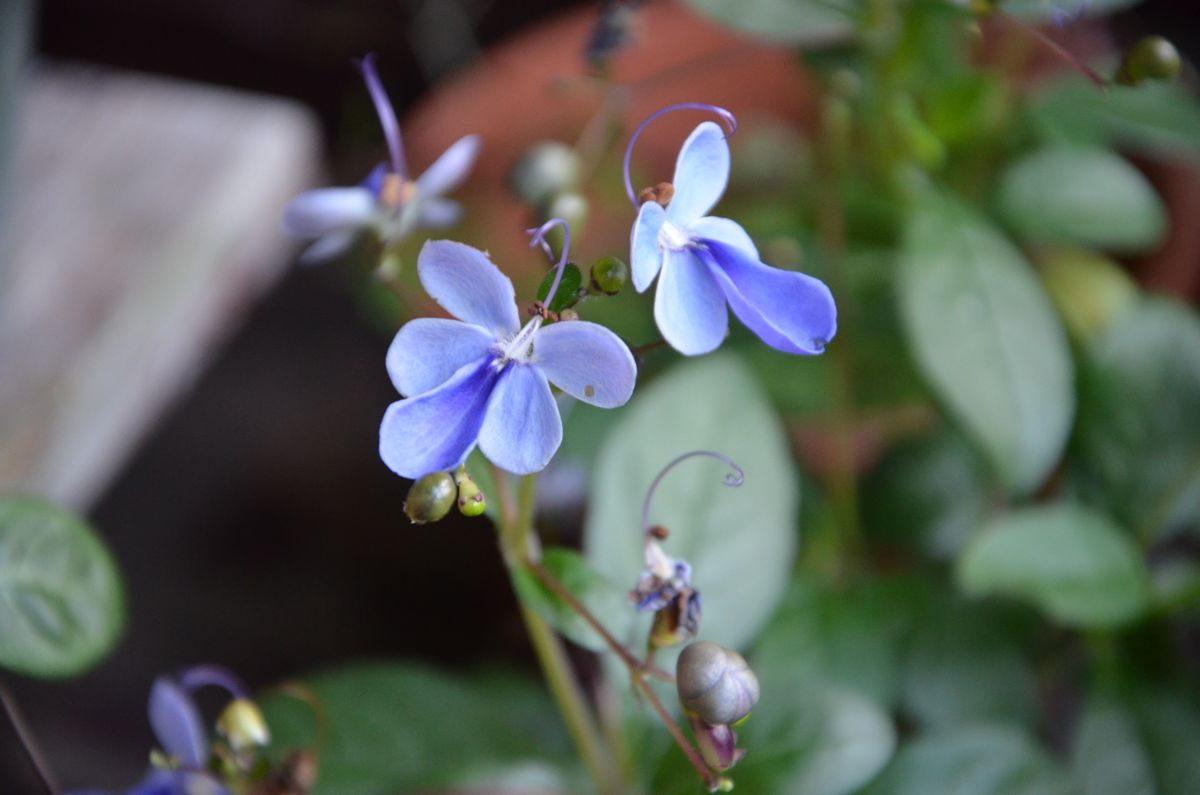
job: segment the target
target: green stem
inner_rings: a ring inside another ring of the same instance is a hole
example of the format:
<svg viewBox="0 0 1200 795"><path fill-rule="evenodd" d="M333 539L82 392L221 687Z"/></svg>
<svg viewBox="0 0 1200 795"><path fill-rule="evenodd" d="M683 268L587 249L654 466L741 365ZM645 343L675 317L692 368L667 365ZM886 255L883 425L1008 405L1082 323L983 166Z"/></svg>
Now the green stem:
<svg viewBox="0 0 1200 795"><path fill-rule="evenodd" d="M581 686L574 676L563 644L546 622L524 603L520 603L521 615L545 678L579 753L599 791L608 795L617 795L622 792L615 765L611 763ZM531 533L536 489L536 475L528 475L519 484L515 515L506 511L500 530L500 542L503 556L512 578L523 567L532 562L536 547Z"/></svg>

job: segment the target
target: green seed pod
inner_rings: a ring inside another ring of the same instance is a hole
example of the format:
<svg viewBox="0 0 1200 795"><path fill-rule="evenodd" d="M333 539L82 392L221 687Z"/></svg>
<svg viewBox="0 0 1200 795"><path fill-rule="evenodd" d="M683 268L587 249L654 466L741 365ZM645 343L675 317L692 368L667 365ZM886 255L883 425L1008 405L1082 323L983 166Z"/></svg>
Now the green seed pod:
<svg viewBox="0 0 1200 795"><path fill-rule="evenodd" d="M469 475L464 466L460 466L454 475L454 479L458 492L457 504L461 514L470 517L475 517L484 513L486 509L486 497L478 486Z"/></svg>
<svg viewBox="0 0 1200 795"><path fill-rule="evenodd" d="M424 476L413 483L404 505L404 512L415 525L438 521L445 517L454 505L457 492L453 478L447 472L436 472Z"/></svg>
<svg viewBox="0 0 1200 795"><path fill-rule="evenodd" d="M614 256L607 256L597 260L590 268L590 280L593 291L603 293L607 295L614 295L620 292L628 281L628 268L625 262Z"/></svg>
<svg viewBox="0 0 1200 795"><path fill-rule="evenodd" d="M262 713L255 703L247 699L241 698L232 701L222 710L217 722L217 730L228 742L234 752L241 753L252 749L267 746L270 742L270 733Z"/></svg>
<svg viewBox="0 0 1200 795"><path fill-rule="evenodd" d="M712 642L698 641L685 648L678 659L676 669L677 688L680 701L685 711L712 726L733 724L748 715L759 699L759 684L757 678L741 655Z"/></svg>
<svg viewBox="0 0 1200 795"><path fill-rule="evenodd" d="M580 158L571 147L558 141L542 141L532 145L518 161L510 174L511 187L520 198L529 204L540 207L551 201L555 196L572 189L578 184L581 172Z"/></svg>
<svg viewBox="0 0 1200 795"><path fill-rule="evenodd" d="M1146 80L1171 80L1178 76L1181 69L1181 58L1175 46L1165 38L1158 36L1149 36L1141 39L1125 54L1116 77L1117 82L1123 85L1134 86L1139 85Z"/></svg>

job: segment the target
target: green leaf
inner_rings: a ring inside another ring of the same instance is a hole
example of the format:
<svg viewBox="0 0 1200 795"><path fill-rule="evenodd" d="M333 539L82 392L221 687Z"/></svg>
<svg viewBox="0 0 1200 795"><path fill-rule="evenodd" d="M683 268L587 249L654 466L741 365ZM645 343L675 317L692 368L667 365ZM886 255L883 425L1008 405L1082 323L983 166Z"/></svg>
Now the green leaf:
<svg viewBox="0 0 1200 795"><path fill-rule="evenodd" d="M1148 298L1124 313L1086 350L1081 375L1079 422L1072 455L1073 481L1084 499L1104 507L1147 538L1194 522L1200 513L1194 497L1200 482L1200 322L1192 310L1163 298Z"/></svg>
<svg viewBox="0 0 1200 795"><path fill-rule="evenodd" d="M548 309L553 312L560 312L564 309L574 305L577 301L580 288L582 284L582 275L580 269L572 262L565 265L560 283L555 293L554 299ZM556 273L556 269L551 269L544 278L539 287L537 295L539 301L544 301L553 283Z"/></svg>
<svg viewBox="0 0 1200 795"><path fill-rule="evenodd" d="M1152 154L1164 152L1179 155L1200 155L1200 103L1181 83L1155 82L1136 87L1110 86L1107 91L1100 91L1089 81L1072 77L1051 82L1029 105L1028 119L1036 134L1046 142L1097 145L1116 145Z"/></svg>
<svg viewBox="0 0 1200 795"><path fill-rule="evenodd" d="M47 678L72 676L86 671L108 654L123 631L125 618L124 591L116 564L100 538L81 519L49 503L29 498L0 498L0 665L23 674Z"/></svg>
<svg viewBox="0 0 1200 795"><path fill-rule="evenodd" d="M545 549L542 564L557 579L621 642L626 638L635 614L626 591L619 588L607 578L597 572L575 551L561 548ZM566 602L541 582L536 575L525 569L517 569L515 582L519 596L567 638L579 645L597 652L608 651L609 647L598 633Z"/></svg>
<svg viewBox="0 0 1200 795"><path fill-rule="evenodd" d="M930 198L914 210L907 227L898 277L899 302L910 348L928 383L1015 493L1029 493L1038 486L1058 460L1069 431L1074 410L1073 371L1065 334L1049 299L1019 252L994 228L967 206L949 199Z"/></svg>
<svg viewBox="0 0 1200 795"><path fill-rule="evenodd" d="M612 581L632 588L644 564L640 513L644 493L664 465L682 453L698 449L718 451L735 460L745 472L745 484L736 489L721 485L726 469L720 462L705 459L689 460L674 470L661 483L653 503L650 521L665 525L671 533L663 548L671 557L687 559L693 566L693 582L704 598L702 637L738 649L754 639L785 591L796 548L797 479L787 444L787 434L760 388L737 357L723 354L681 363L643 389L610 430L596 463L586 520L585 553L589 562Z"/></svg>
<svg viewBox="0 0 1200 795"><path fill-rule="evenodd" d="M954 433L941 432L906 441L892 449L865 481L864 520L873 537L887 541L896 541L915 546L935 559L954 558L982 523L989 502L988 483L982 464L967 445Z"/></svg>
<svg viewBox="0 0 1200 795"><path fill-rule="evenodd" d="M1150 182L1126 160L1102 147L1047 146L1010 164L1000 177L998 192L999 214L1020 239L1033 243L1079 244L1125 253L1140 253L1161 243L1167 231L1167 213Z"/></svg>
<svg viewBox="0 0 1200 795"><path fill-rule="evenodd" d="M1058 504L1016 510L992 522L966 549L958 564L958 581L969 594L1003 594L1029 601L1060 622L1077 627L1112 627L1132 621L1146 611L1149 600L1149 578L1140 552L1124 532L1102 514L1080 505Z"/></svg>
<svg viewBox="0 0 1200 795"><path fill-rule="evenodd" d="M1005 727L978 725L925 736L902 747L887 770L863 795L1010 795L1074 795L1074 790L1063 774L1040 748L1023 732Z"/></svg>
<svg viewBox="0 0 1200 795"><path fill-rule="evenodd" d="M325 713L327 742L321 750L319 783L314 795L391 795L400 790L431 789L469 775L472 770L498 767L522 760L564 760L571 754L566 732L543 690L524 678L494 673L468 678L450 676L415 663L377 662L346 666L314 675L307 680ZM276 750L315 747L316 733L311 707L284 696L270 696L262 702Z"/></svg>
<svg viewBox="0 0 1200 795"><path fill-rule="evenodd" d="M860 0L686 0L692 8L731 28L770 42L797 45L815 45L834 42L849 37L853 30L853 19L860 5Z"/></svg>

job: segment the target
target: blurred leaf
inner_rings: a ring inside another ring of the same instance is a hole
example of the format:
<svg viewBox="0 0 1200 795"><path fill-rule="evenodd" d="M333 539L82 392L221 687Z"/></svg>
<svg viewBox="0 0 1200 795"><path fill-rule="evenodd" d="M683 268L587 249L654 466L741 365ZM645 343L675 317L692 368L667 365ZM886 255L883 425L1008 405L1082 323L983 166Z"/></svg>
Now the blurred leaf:
<svg viewBox="0 0 1200 795"><path fill-rule="evenodd" d="M979 461L972 451L957 435L943 431L938 433L907 440L894 447L865 481L863 507L865 525L876 539L901 541L918 548L936 559L954 558L981 524L988 506L988 480Z"/></svg>
<svg viewBox="0 0 1200 795"><path fill-rule="evenodd" d="M1072 749L1072 769L1085 795L1192 795L1200 791L1200 714L1185 696L1159 689L1141 691L1124 700L1109 696L1095 697L1089 702L1078 727Z"/></svg>
<svg viewBox="0 0 1200 795"><path fill-rule="evenodd" d="M526 679L497 673L469 678L450 676L414 663L380 662L351 665L319 673L306 680L318 697L327 721L327 743L320 751L320 776L315 795L390 795L401 790L432 787L468 776L471 770L491 768L527 759L564 760L570 752L566 731L544 691ZM312 708L300 702L277 694L263 699L263 708L272 731L274 749L313 747L316 737Z"/></svg>
<svg viewBox="0 0 1200 795"><path fill-rule="evenodd" d="M860 0L686 0L692 8L735 30L741 31L770 42L798 45L810 45L827 43L848 37L853 31L853 17L860 4Z"/></svg>
<svg viewBox="0 0 1200 795"><path fill-rule="evenodd" d="M1102 145L1113 144L1149 153L1200 154L1200 103L1182 84L1170 82L1152 82L1136 87L1110 86L1107 91L1100 91L1090 82L1076 76L1052 81L1029 105L1028 117L1036 133L1044 140L1055 143Z"/></svg>
<svg viewBox="0 0 1200 795"><path fill-rule="evenodd" d="M968 207L954 200L932 198L916 208L908 225L898 277L901 314L914 357L935 392L991 461L1004 481L1017 493L1028 493L1037 487L1057 461L1069 431L1074 408L1073 371L1065 336L1051 303L1020 253L995 229Z"/></svg>
<svg viewBox="0 0 1200 795"><path fill-rule="evenodd" d="M120 574L111 555L96 533L81 519L49 503L31 498L0 497L0 605L0 665L25 675L52 678L77 675L92 667L110 652L125 627L124 594Z"/></svg>
<svg viewBox="0 0 1200 795"><path fill-rule="evenodd" d="M770 681L764 681L765 693L773 693L774 711L782 720L763 721L757 709L738 730L738 746L747 750L747 756L726 774L734 780L737 793L802 793L806 795L847 795L860 789L884 767L895 749L896 735L890 719L876 704L861 695L835 687L813 690L773 687ZM692 795L702 790L696 774L676 747L670 747L655 773L651 791L658 795Z"/></svg>
<svg viewBox="0 0 1200 795"><path fill-rule="evenodd" d="M1076 485L1085 498L1105 508L1147 537L1180 525L1195 522L1200 510L1192 498L1200 479L1200 323L1191 309L1164 299L1149 297L1121 316L1086 352L1081 370L1080 410L1072 460Z"/></svg>
<svg viewBox="0 0 1200 795"><path fill-rule="evenodd" d="M1022 640L1016 622L996 605L964 604L950 596L927 601L924 612L916 621L906 660L903 698L906 713L911 714L926 730L939 730L985 722L1008 723L1033 728L1037 717L1038 685L1034 670L1022 653Z"/></svg>
<svg viewBox="0 0 1200 795"><path fill-rule="evenodd" d="M890 766L875 783L864 791L864 795L1011 795L1074 795L1075 791L1062 773L1041 749L1023 732L1005 727L978 725L924 736L902 747Z"/></svg>
<svg viewBox="0 0 1200 795"><path fill-rule="evenodd" d="M947 146L964 148L978 145L979 137L992 135L1007 122L1010 102L1006 83L998 75L984 72L970 72L955 75L937 86L925 103L928 122L931 129Z"/></svg>
<svg viewBox="0 0 1200 795"><path fill-rule="evenodd" d="M618 640L623 640L627 635L634 616L634 609L629 600L627 590L620 589L607 578L592 569L580 555L572 550L548 547L544 552L542 563ZM524 569L517 569L515 583L520 597L567 638L579 645L597 652L603 652L610 649L605 642L573 608L542 583L532 572Z"/></svg>
<svg viewBox="0 0 1200 795"><path fill-rule="evenodd" d="M1077 341L1090 341L1103 331L1122 314L1136 305L1140 297L1139 289L1128 273L1118 264L1109 259L1090 251L1077 249L1051 250L1039 257L1039 271L1045 286L1063 318L1068 330Z"/></svg>
<svg viewBox="0 0 1200 795"><path fill-rule="evenodd" d="M998 192L998 212L1019 239L1034 243L1081 244L1124 253L1140 253L1161 243L1168 229L1166 211L1154 188L1144 176L1126 160L1106 149L1094 147L1050 146L1027 155L1009 165L1000 177Z"/></svg>
<svg viewBox="0 0 1200 795"><path fill-rule="evenodd" d="M563 275L552 302L548 309L553 312L561 312L563 309L574 305L578 299L578 295L582 282L582 275L580 269L573 263L567 263L563 270ZM540 284L537 294L537 301L545 301L556 275L556 267L548 272Z"/></svg>
<svg viewBox="0 0 1200 795"><path fill-rule="evenodd" d="M1077 627L1111 627L1132 621L1147 609L1149 598L1149 578L1138 547L1104 515L1080 505L1060 504L1015 510L993 521L966 549L956 569L961 586L970 594L1001 594L1029 601L1060 622Z"/></svg>
<svg viewBox="0 0 1200 795"><path fill-rule="evenodd" d="M585 527L585 552L589 563L615 583L633 585L644 564L640 517L643 494L663 466L680 454L697 449L720 451L743 467L746 482L739 488L723 488L724 465L701 458L684 463L661 483L652 506L651 520L666 526L672 535L665 543L666 554L689 561L693 567L693 581L704 597L703 637L737 649L753 640L784 593L796 548L797 479L786 441L787 435L758 384L738 358L723 354L682 362L641 391L609 431L596 464Z"/></svg>

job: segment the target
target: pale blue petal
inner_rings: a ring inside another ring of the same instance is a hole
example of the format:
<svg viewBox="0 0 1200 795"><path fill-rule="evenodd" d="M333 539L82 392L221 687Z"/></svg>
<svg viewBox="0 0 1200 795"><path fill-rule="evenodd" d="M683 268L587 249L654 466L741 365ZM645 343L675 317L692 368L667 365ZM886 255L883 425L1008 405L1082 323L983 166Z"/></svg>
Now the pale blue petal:
<svg viewBox="0 0 1200 795"><path fill-rule="evenodd" d="M366 224L374 214L376 207L375 197L366 189L359 187L317 189L305 192L294 198L284 209L282 223L285 232L297 238L315 238L330 232L356 227Z"/></svg>
<svg viewBox="0 0 1200 795"><path fill-rule="evenodd" d="M650 201L641 205L638 216L631 233L631 267L633 284L638 292L644 292L651 284L661 268L663 257L658 241L658 236L666 217L665 210L656 202Z"/></svg>
<svg viewBox="0 0 1200 795"><path fill-rule="evenodd" d="M368 190L374 196L378 198L382 190L383 184L387 176L390 172L388 164L384 163L380 163L372 170L364 180L359 183L359 186Z"/></svg>
<svg viewBox="0 0 1200 795"><path fill-rule="evenodd" d="M318 264L341 255L352 246L358 233L358 229L348 229L328 233L320 237L300 254L299 262L305 266Z"/></svg>
<svg viewBox="0 0 1200 795"><path fill-rule="evenodd" d="M482 141L479 135L467 135L455 142L432 164L416 179L419 195L427 197L434 197L451 191L465 179L476 161Z"/></svg>
<svg viewBox="0 0 1200 795"><path fill-rule="evenodd" d="M673 348L686 355L698 355L713 351L723 342L728 326L728 314L725 297L709 270L692 249L680 251L667 250L657 289L654 311L656 321L661 334Z"/></svg>
<svg viewBox="0 0 1200 795"><path fill-rule="evenodd" d="M673 182L675 193L667 208L667 219L678 226L689 226L695 221L708 213L721 197L727 185L730 169L730 155L725 131L715 123L706 121L700 124L691 134L685 142L678 157Z"/></svg>
<svg viewBox="0 0 1200 795"><path fill-rule="evenodd" d="M781 351L797 354L820 354L836 333L836 308L831 292L823 282L806 274L769 267L749 257L738 249L716 241L702 241L711 255L710 266L735 315L767 344Z"/></svg>
<svg viewBox="0 0 1200 795"><path fill-rule="evenodd" d="M487 357L495 341L488 332L477 326L446 318L419 318L406 323L396 335L386 354L386 367L393 384L403 396L413 396L434 389L447 381L463 366Z"/></svg>
<svg viewBox="0 0 1200 795"><path fill-rule="evenodd" d="M458 223L462 216L462 207L457 201L439 197L418 197L418 222L420 226L434 229L447 227Z"/></svg>
<svg viewBox="0 0 1200 795"><path fill-rule="evenodd" d="M385 464L396 473L407 478L416 479L433 472L450 470L462 463L475 445L483 422L487 406L498 376L498 370L486 359L476 364L468 364L438 388L391 404L385 413L380 430L380 455Z"/></svg>
<svg viewBox="0 0 1200 795"><path fill-rule="evenodd" d="M447 240L426 242L419 255L417 266L422 284L428 293L446 310L463 321L485 328L497 339L515 334L520 327L513 284L482 251L467 245Z"/></svg>
<svg viewBox="0 0 1200 795"><path fill-rule="evenodd" d="M484 422L479 434L479 446L484 455L497 466L511 473L521 475L541 471L549 462L562 441L562 426L559 413L546 378L536 366L514 363L505 370L491 397Z"/></svg>
<svg viewBox="0 0 1200 795"><path fill-rule="evenodd" d="M756 245L741 225L727 218L708 216L697 220L691 224L687 231L691 237L714 240L742 250L757 261L760 259Z"/></svg>
<svg viewBox="0 0 1200 795"><path fill-rule="evenodd" d="M632 394L636 382L637 370L632 354L625 343L612 331L598 324L578 320L558 322L541 328L534 337L534 362L550 382L577 399L604 408L612 408L625 404Z"/></svg>
<svg viewBox="0 0 1200 795"><path fill-rule="evenodd" d="M203 720L193 700L187 691L168 677L160 676L153 683L148 709L149 721L161 749L168 754L176 756L185 766L199 767L207 763L209 753L207 735Z"/></svg>

